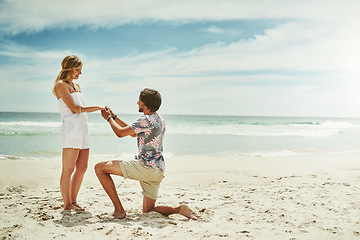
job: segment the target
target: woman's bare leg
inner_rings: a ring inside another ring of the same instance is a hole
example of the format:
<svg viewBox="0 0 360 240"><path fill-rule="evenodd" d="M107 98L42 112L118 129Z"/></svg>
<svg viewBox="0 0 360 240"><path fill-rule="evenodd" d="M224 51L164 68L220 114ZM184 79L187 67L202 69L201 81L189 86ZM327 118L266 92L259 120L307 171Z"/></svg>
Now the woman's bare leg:
<svg viewBox="0 0 360 240"><path fill-rule="evenodd" d="M70 199L71 193L71 177L73 172L75 168L76 162L77 161L80 150L79 149L65 148L63 149L62 160L62 171L60 179L60 188L64 204L64 210L69 210L73 209L71 198Z"/></svg>
<svg viewBox="0 0 360 240"><path fill-rule="evenodd" d="M88 166L89 150L90 149L81 149L79 153L76 163L76 166L74 174L72 175L71 182L71 194L70 196L71 202L75 207L76 209L80 210L84 210L83 208L79 206L76 202L78 193L79 193L80 187L82 183L84 176Z"/></svg>

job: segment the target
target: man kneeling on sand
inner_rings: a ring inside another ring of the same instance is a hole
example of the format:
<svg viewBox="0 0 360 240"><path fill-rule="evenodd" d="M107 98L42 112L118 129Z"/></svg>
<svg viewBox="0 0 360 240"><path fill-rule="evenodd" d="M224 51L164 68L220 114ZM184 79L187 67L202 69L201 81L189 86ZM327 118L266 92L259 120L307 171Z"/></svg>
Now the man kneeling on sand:
<svg viewBox="0 0 360 240"><path fill-rule="evenodd" d="M156 113L161 104L161 94L155 90L145 88L140 94L138 102L139 109L144 115L130 126L121 120L109 109L103 110L102 113L103 118L109 122L112 129L117 136L121 138L127 136L137 137L137 141L139 152L137 159L126 161L113 161L101 162L95 165L96 174L101 184L113 203L115 212L111 215L115 218L126 218L126 213L118 196L111 174L118 175L127 178L139 181L143 191L143 213L154 211L158 212L164 215L176 214L180 214L190 219L197 219L196 215L187 205L181 205L177 207L161 206L155 207L159 186L164 176L164 168L165 164L163 154L163 140L165 132L165 123L162 117Z"/></svg>

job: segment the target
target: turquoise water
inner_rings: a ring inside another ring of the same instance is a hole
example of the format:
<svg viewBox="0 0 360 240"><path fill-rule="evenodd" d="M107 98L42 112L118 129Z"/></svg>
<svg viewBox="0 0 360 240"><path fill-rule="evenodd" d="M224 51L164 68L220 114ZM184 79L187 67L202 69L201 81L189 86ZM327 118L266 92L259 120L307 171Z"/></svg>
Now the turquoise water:
<svg viewBox="0 0 360 240"><path fill-rule="evenodd" d="M270 117L224 116L189 116L163 115L167 125L164 147L165 155L188 156L273 156L315 153L350 152L360 152L358 144L360 137L360 119L318 118ZM61 123L59 113L34 113L0 112L0 159L11 159L15 157L37 157L60 156L62 151L60 147L58 134ZM88 114L89 118L88 122L91 136L91 155L136 155L137 149L135 139L130 137L119 139L113 133L107 122L97 113ZM136 121L141 115L140 114L124 115L118 114L121 119L128 123Z"/></svg>

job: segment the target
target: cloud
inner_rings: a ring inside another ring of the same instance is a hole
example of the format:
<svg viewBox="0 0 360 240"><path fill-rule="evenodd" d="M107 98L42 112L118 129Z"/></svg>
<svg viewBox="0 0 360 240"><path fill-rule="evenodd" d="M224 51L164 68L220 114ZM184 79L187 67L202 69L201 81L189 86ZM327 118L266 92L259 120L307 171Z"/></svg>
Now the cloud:
<svg viewBox="0 0 360 240"><path fill-rule="evenodd" d="M207 81L212 76L232 79L235 74L238 84L242 83L243 76L250 76L257 71L263 72L256 77L263 77L265 81L271 82L273 78L267 76L276 74L279 80L288 75L288 81L300 82L299 78L294 78L293 75L309 75L310 73L319 77L317 81L329 80L330 73L358 71L354 63L352 69L349 64L343 63L344 59L348 59L349 63L355 62L360 54L353 54L355 50L348 46L344 46L342 41L344 37L338 37L334 34L328 34L328 30L322 26L314 26L299 22L289 22L265 31L265 34L246 40L241 40L229 44L221 43L209 44L184 52L179 52L174 49L167 49L163 51L138 54L112 58L107 60L88 57L84 54L78 54L85 62L84 68L89 76L89 83L102 79L109 83L138 81L143 78L152 80L168 78L182 78L183 85L196 79L196 82ZM16 44L9 42L3 42L0 46L0 55L21 59L21 64L16 66L17 70L9 68L3 71L13 71L18 75L22 74L34 80L39 73L33 68L39 69L46 66L47 77L57 71L60 65L59 60L71 52L65 51L37 51L26 46ZM354 44L357 39L353 38Z"/></svg>
<svg viewBox="0 0 360 240"><path fill-rule="evenodd" d="M203 31L217 34L221 34L225 32L224 30L218 27L212 26L206 29L201 30Z"/></svg>
<svg viewBox="0 0 360 240"><path fill-rule="evenodd" d="M253 19L300 19L328 21L332 19L341 20L350 18L358 15L355 9L359 8L360 3L356 0L342 1L331 0L327 1L313 1L309 0L301 1L294 1L282 0L272 1L260 0L256 1L250 0L245 0L240 2L236 0L225 1L209 0L194 1L190 0L177 1L157 0L150 1L144 0L131 0L126 1L100 0L85 3L81 0L68 0L58 1L36 0L29 1L13 0L5 0L0 3L0 32L7 34L15 34L23 32L41 31L45 29L58 28L76 28L82 26L88 26L94 28L105 27L112 28L127 23L141 23L145 21L173 21L185 23L191 21L216 20Z"/></svg>
<svg viewBox="0 0 360 240"><path fill-rule="evenodd" d="M25 32L29 34L46 29L76 28L85 25L95 32L99 27L110 28L129 23L133 25L147 23L156 24L158 20L171 24L188 24L194 21L219 21L233 19L244 19L248 21L256 19L282 19L276 26L248 39L239 39L229 43L222 42L210 43L185 51L170 48L159 51L130 53L124 56L105 59L87 55L86 52L71 52L84 60L84 73L79 81L83 89L88 93L87 98L93 104L106 103L110 102L119 108L119 112L132 112L132 108L128 108L134 101L133 96L145 86L160 89L166 99L162 110L171 113L193 114L197 113L265 115L327 115L336 112L349 116L344 107L358 101L357 93L348 89L360 89L357 79L359 75L360 50L357 46L360 39L359 29L360 20L356 12L360 2L356 1L243 1L204 1L118 1L104 0L83 4L83 1L47 1L43 0L25 1L12 0L0 2L0 37ZM51 94L52 84L60 68L60 60L70 52L65 50L47 50L43 51L2 39L0 43L0 56L11 59L0 70L1 94L7 94L16 89L17 93ZM206 29L201 29L215 34L236 33L236 29L222 28L211 25ZM47 109L56 109L53 104ZM319 109L328 109L320 114ZM338 107L332 110L328 106Z"/></svg>
<svg viewBox="0 0 360 240"><path fill-rule="evenodd" d="M191 50L186 52L178 52L173 49L169 49L165 51L152 53L145 53L138 55L112 59L108 62L103 62L101 69L116 74L123 73L137 77L176 76L217 75L232 74L235 72L264 71L289 73L294 72L299 73L303 72L316 73L336 72L357 70L357 68L351 69L348 64L344 64L343 60L348 59L349 64L353 59L356 63L357 55L353 52L359 50L343 45L343 40L349 36L338 37L336 33L331 34L322 26L313 26L298 22L293 22L280 25L272 29L266 30L265 34L256 36L248 40L241 40L228 44L222 43L208 44ZM117 66L113 71L107 69ZM358 40L353 37L353 44Z"/></svg>
<svg viewBox="0 0 360 240"><path fill-rule="evenodd" d="M239 35L240 33L241 32L230 29L226 29L214 26L211 26L205 29L203 29L200 31L207 32L215 34L226 34Z"/></svg>
<svg viewBox="0 0 360 240"><path fill-rule="evenodd" d="M7 40L0 40L0 56L9 57L25 60L31 62L35 59L36 60L43 59L45 63L47 61L50 59L55 59L61 57L64 53L68 53L65 51L60 52L52 51L36 51L32 49L25 45L17 44L11 41Z"/></svg>

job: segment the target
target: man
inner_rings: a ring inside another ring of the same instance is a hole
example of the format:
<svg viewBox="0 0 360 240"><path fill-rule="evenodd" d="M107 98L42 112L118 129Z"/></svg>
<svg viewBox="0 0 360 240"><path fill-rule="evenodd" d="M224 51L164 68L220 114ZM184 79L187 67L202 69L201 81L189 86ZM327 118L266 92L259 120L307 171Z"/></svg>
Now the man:
<svg viewBox="0 0 360 240"><path fill-rule="evenodd" d="M127 178L139 181L143 190L143 213L151 211L155 211L164 215L179 214L191 219L195 219L198 217L185 205L181 205L177 207L161 206L154 207L157 198L159 186L164 176L164 168L165 162L162 154L163 150L163 141L165 130L165 123L162 117L156 113L161 104L161 94L155 90L147 88L141 91L138 102L139 109L144 115L130 126L121 120L109 109L102 111L103 118L107 120L115 134L120 138L127 136L137 137L137 141L139 152L138 158L130 161L112 161L102 162L95 165L96 174L104 189L110 198L114 206L114 213L111 215L115 218L126 218L126 213L120 201L112 178L110 174L118 175Z"/></svg>

